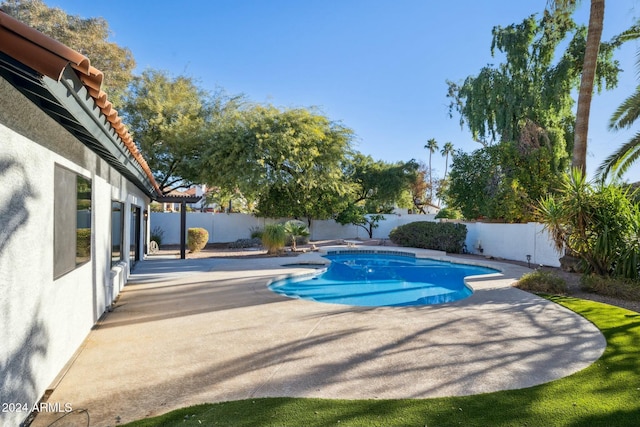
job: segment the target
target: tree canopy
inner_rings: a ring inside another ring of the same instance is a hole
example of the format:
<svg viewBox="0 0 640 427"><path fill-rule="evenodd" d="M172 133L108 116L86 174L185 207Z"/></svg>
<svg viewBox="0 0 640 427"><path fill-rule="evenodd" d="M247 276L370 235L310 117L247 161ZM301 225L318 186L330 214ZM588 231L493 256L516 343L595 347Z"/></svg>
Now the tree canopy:
<svg viewBox="0 0 640 427"><path fill-rule="evenodd" d="M498 50L504 57L504 61L496 66L488 64L475 76L469 76L461 85L449 81L450 112L459 112L461 125L467 125L475 140L482 144L483 148L471 154L454 156L450 174L448 199L452 206L458 207L467 218L483 216L511 221L525 221L531 218L533 201L557 187L557 175L567 170L572 149L575 122L573 93L579 85L585 48L586 28L575 25L568 13L545 13L542 18L528 17L520 23L504 27L494 27L491 49L493 56ZM618 63L612 59L614 44L603 43L599 52L596 82L597 89L614 87L617 83ZM566 48L556 62L554 57L562 41L569 38ZM538 166L534 165L537 161L546 162ZM492 148L496 144L502 148Z"/></svg>
<svg viewBox="0 0 640 427"><path fill-rule="evenodd" d="M460 85L449 81L450 112L459 112L461 125L467 125L475 140L485 145L503 141L518 141L523 133L530 134L531 123L543 132L543 136L549 139L552 145L557 147L558 155L562 155L571 149L575 119L572 110L574 103L572 92L579 86L586 40L586 28L575 24L567 14L556 14L546 13L539 21L533 15L516 24L505 27L494 27L491 51L494 56L498 50L504 56L505 61L496 66L488 65L481 69L477 76L470 76ZM617 83L618 62L612 59L615 44L603 43L599 52L596 84L597 90L614 88ZM554 63L555 53L563 40L570 36L568 45L558 61Z"/></svg>
<svg viewBox="0 0 640 427"><path fill-rule="evenodd" d="M161 189L165 193L177 188L184 187L198 181L200 174L200 160L202 152L209 138L210 128L241 105L241 97L226 97L222 92L212 95L202 90L191 78L183 76L172 77L165 72L156 70L147 70L133 80L125 97L122 112L123 117L141 151L147 160Z"/></svg>
<svg viewBox="0 0 640 427"><path fill-rule="evenodd" d="M313 110L300 108L280 109L273 106L253 105L247 108L235 111L213 127L204 153L200 177L204 183L229 189L237 189L249 199L257 200L257 214L268 217L329 218L350 191L350 186L344 179L345 162L351 154L352 130Z"/></svg>
<svg viewBox="0 0 640 427"><path fill-rule="evenodd" d="M347 179L352 184L353 192L345 208L338 212L335 218L338 223L345 224L353 224L361 227L368 232L369 237L372 237L373 229L377 227L377 223L384 218L381 214L391 213L395 207L413 207L410 190L418 178L418 171L419 165L413 160L406 162L389 163L382 161L374 161L371 157L356 153L353 157L347 173Z"/></svg>
<svg viewBox="0 0 640 427"><path fill-rule="evenodd" d="M105 74L104 90L109 94L109 99L116 108L120 108L122 98L132 77L132 72L135 67L135 62L131 51L107 40L111 34L107 21L103 18L85 18L75 15L70 15L59 8L50 8L41 0L3 0L0 6L6 13L88 57L93 65Z"/></svg>

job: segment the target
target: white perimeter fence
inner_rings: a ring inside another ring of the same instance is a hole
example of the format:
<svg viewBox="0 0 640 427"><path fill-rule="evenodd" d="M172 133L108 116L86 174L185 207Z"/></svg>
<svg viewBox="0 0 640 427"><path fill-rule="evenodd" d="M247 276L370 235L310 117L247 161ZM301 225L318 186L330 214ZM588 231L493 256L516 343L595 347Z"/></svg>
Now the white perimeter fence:
<svg viewBox="0 0 640 427"><path fill-rule="evenodd" d="M468 252L512 260L527 262L527 255L530 255L531 265L559 266L560 254L555 251L552 241L539 223L511 224L472 222L463 222L467 227L466 247ZM218 214L190 212L186 214L186 228L205 228L209 234L209 243L224 243L250 237L252 229L262 228L267 224L285 221L282 219L265 219L246 214ZM368 239L368 233L360 227L352 225L341 225L332 220L313 220L310 229L312 240L355 239ZM151 230L158 227L164 232L162 244L179 244L180 232L180 214L151 212L150 221ZM435 221L435 215L400 215L393 214L385 216L373 233L373 239L387 239L391 230L398 226L417 221Z"/></svg>

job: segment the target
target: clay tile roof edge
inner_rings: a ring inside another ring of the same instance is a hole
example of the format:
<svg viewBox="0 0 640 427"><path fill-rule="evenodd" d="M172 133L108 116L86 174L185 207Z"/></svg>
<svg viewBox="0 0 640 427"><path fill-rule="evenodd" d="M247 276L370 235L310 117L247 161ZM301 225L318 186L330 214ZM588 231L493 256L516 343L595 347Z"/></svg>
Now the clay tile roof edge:
<svg viewBox="0 0 640 427"><path fill-rule="evenodd" d="M121 122L121 118L108 100L105 92L101 91L103 76L101 71L90 65L90 60L80 53L26 25L0 10L0 51L40 73L59 82L66 65L70 64L96 104L142 169L159 196L162 193L147 163L135 146L127 129Z"/></svg>

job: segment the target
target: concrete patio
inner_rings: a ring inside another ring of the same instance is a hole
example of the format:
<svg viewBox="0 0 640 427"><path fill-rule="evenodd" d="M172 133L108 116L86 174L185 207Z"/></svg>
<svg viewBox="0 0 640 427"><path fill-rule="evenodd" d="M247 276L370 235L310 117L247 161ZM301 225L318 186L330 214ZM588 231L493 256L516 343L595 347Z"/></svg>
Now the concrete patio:
<svg viewBox="0 0 640 427"><path fill-rule="evenodd" d="M54 385L49 403L71 404L74 410L88 409L92 426L109 426L159 414L192 404L272 396L366 399L417 398L472 394L527 387L557 379L587 367L603 353L606 343L599 331L587 320L555 304L509 286L529 269L508 264L484 263L501 269L503 273L468 281L476 293L461 301L442 305L401 308L384 307L367 308L328 304L286 298L270 292L266 286L274 277L305 273L310 269L281 264L321 261L317 252L291 258L262 258L240 259L211 258L182 260L153 257L139 263L111 313L102 319ZM46 426L62 414L41 412L32 426ZM64 425L86 425L86 413L66 416Z"/></svg>

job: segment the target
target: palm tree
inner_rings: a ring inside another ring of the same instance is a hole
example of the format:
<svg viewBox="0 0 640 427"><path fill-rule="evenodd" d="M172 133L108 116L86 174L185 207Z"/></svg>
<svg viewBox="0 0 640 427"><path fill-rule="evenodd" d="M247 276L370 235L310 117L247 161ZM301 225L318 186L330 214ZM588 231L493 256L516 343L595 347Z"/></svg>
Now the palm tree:
<svg viewBox="0 0 640 427"><path fill-rule="evenodd" d="M446 142L440 152L444 157L445 155L445 169L444 178L446 179L448 167L448 162L449 156L453 154L454 152L454 147L452 143L450 142Z"/></svg>
<svg viewBox="0 0 640 427"><path fill-rule="evenodd" d="M610 174L619 179L640 156L640 132L637 132L631 139L603 161L597 170L597 174L603 181ZM640 85L633 94L626 99L617 109L612 116L609 123L609 129L617 130L629 128L636 121L640 115ZM640 70L640 58L635 65ZM640 56L640 49L638 53L638 59Z"/></svg>
<svg viewBox="0 0 640 427"><path fill-rule="evenodd" d="M430 194L430 202L434 201L433 200L433 192L432 171L432 165L431 161L432 157L432 154L437 151L438 147L438 145L437 141L433 138L432 138L427 141L427 144L423 147L428 150L429 150L429 172Z"/></svg>
<svg viewBox="0 0 640 427"><path fill-rule="evenodd" d="M604 18L605 0L590 0L590 13L580 87L578 94L578 101L576 117L572 163L572 167L577 168L586 174L586 164L587 142L590 109L593 91L596 68L603 27ZM548 0L552 10L570 13L575 10L578 0Z"/></svg>
<svg viewBox="0 0 640 427"><path fill-rule="evenodd" d="M588 132L590 108L593 91L597 60L603 28L605 0L591 0L591 4L589 21L583 66L577 106L572 167L581 169L583 174L586 172L587 136Z"/></svg>

